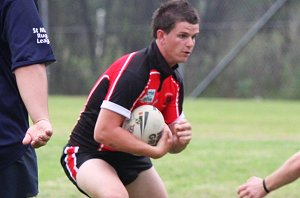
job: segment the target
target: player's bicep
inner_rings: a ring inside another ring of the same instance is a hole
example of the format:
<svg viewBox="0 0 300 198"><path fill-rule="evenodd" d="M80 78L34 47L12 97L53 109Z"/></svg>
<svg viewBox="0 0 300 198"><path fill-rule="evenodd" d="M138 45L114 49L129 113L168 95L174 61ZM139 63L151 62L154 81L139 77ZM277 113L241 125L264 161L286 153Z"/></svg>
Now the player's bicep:
<svg viewBox="0 0 300 198"><path fill-rule="evenodd" d="M122 126L123 120L124 122L125 117L115 112L108 109L102 108L99 113L95 127L94 136L95 140L101 142L105 139L109 138L110 135L114 133L112 132L118 128L118 127Z"/></svg>

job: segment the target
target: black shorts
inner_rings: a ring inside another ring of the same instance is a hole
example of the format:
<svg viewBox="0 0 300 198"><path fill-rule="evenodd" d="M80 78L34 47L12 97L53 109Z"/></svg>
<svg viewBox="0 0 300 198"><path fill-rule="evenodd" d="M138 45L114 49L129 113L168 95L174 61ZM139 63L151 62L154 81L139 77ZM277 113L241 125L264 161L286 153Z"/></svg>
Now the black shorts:
<svg viewBox="0 0 300 198"><path fill-rule="evenodd" d="M0 170L0 197L7 198L19 198L32 197L38 195L38 180L37 165L37 161L35 151L30 145L27 150L22 157L7 167Z"/></svg>
<svg viewBox="0 0 300 198"><path fill-rule="evenodd" d="M111 165L116 171L121 181L125 186L129 184L134 181L137 177L139 173L152 167L152 163L150 158L142 156L137 156L122 152L102 151L94 150L80 147L76 146L71 146L67 145L64 149L61 158L61 164L65 172L68 177L77 188L82 192L79 188L76 183L76 179L77 171L82 164L86 161L90 159L101 159L105 161Z"/></svg>

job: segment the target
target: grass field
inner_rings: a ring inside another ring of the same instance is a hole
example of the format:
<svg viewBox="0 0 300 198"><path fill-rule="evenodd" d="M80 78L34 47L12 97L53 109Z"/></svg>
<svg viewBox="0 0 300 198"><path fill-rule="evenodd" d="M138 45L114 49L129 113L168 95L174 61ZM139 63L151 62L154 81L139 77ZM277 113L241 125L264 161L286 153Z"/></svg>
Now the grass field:
<svg viewBox="0 0 300 198"><path fill-rule="evenodd" d="M236 189L252 175L265 176L283 163L289 157L300 149L300 101L243 100L223 99L201 99L197 100L187 99L185 103L185 114L193 126L193 139L188 148L180 154L174 155L170 154L160 159L153 161L158 171L165 182L171 198L236 198ZM85 97L50 96L50 112L55 134L47 146L38 150L40 183L40 198L79 198L83 197L64 175L59 163L60 154L72 128L76 121L85 101ZM298 181L268 195L271 198L298 198L300 181Z"/></svg>

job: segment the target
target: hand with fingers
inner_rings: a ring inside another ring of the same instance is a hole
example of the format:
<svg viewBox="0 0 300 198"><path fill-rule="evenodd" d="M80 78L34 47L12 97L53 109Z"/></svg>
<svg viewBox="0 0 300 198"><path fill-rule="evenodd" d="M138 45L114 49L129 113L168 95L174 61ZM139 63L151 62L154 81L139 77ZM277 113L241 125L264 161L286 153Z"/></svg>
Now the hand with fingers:
<svg viewBox="0 0 300 198"><path fill-rule="evenodd" d="M174 124L173 134L174 132L173 141L173 147L171 151L171 153L178 153L185 149L187 145L188 145L192 138L192 127L190 123L185 119L183 119Z"/></svg>
<svg viewBox="0 0 300 198"><path fill-rule="evenodd" d="M38 148L43 146L47 144L47 143L50 139L53 133L51 124L48 119L44 119L40 120L31 126L27 131L23 140L23 144L31 144L33 148Z"/></svg>
<svg viewBox="0 0 300 198"><path fill-rule="evenodd" d="M173 134L172 133L167 125L165 125L164 129L164 133L163 131L162 136L158 142L156 146L152 147L157 151L155 156L151 156L152 158L157 159L163 156L168 153L172 146L172 138Z"/></svg>
<svg viewBox="0 0 300 198"><path fill-rule="evenodd" d="M268 193L265 188L263 182L265 181L261 178L257 177L251 177L247 182L239 187L237 193L239 197L240 198L261 198L265 197Z"/></svg>

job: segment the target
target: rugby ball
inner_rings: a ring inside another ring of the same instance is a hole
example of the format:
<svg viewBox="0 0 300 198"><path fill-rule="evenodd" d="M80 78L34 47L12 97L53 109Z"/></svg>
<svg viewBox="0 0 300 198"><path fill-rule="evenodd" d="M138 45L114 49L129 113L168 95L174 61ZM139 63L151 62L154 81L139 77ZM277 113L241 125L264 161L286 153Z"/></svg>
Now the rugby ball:
<svg viewBox="0 0 300 198"><path fill-rule="evenodd" d="M155 107L151 105L143 105L138 107L131 112L131 118L129 119L125 119L125 120L122 127L144 142L148 144L153 146L157 145L158 142L162 135L165 124L163 116L161 112Z"/></svg>

